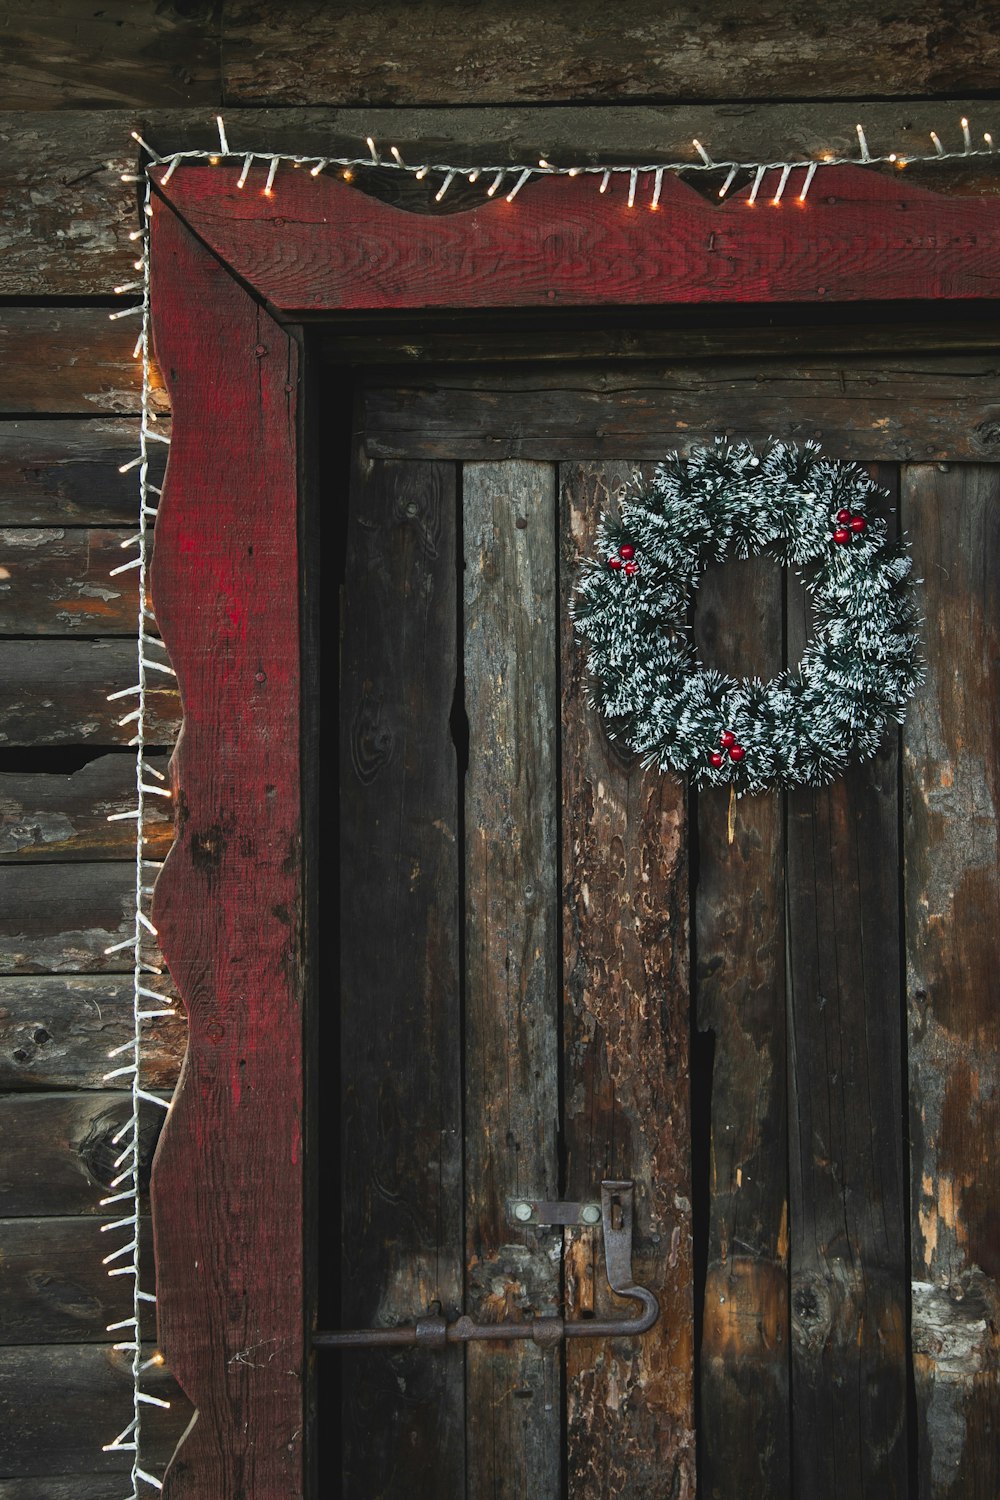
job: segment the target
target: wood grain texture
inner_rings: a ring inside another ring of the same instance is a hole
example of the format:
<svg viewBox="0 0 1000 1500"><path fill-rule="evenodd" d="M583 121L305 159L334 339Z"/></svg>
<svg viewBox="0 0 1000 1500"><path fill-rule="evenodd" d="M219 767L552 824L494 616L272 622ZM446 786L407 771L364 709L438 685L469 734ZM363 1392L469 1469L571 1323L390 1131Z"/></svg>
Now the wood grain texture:
<svg viewBox="0 0 1000 1500"><path fill-rule="evenodd" d="M195 0L194 4L159 5L147 0L112 0L97 9L66 4L64 0L42 0L27 13L6 5L1 13L0 67L4 75L4 109L21 111L75 108L90 109L188 105L217 106L221 99L218 6L210 0Z"/></svg>
<svg viewBox="0 0 1000 1500"><path fill-rule="evenodd" d="M88 307L51 308L6 306L0 309L0 413L16 416L71 414L107 418L111 413L135 414L141 405L141 365L132 357L136 336L135 317L111 322L107 309ZM153 410L165 411L165 400L159 375L154 371ZM108 488L116 488L117 476L107 475ZM137 493L134 473L131 480L132 494ZM134 245L127 252L134 259ZM26 284L21 295L32 290ZM97 290L107 293L106 284Z"/></svg>
<svg viewBox="0 0 1000 1500"><path fill-rule="evenodd" d="M0 863L47 863L80 860L134 860L136 824L130 818L109 822L109 816L134 809L136 800L136 763L132 753L103 755L69 775L47 772L0 772ZM151 795L145 799L145 858L163 860L174 837L171 799ZM166 755L152 754L145 758L147 766L166 774ZM164 785L149 777L148 784Z"/></svg>
<svg viewBox="0 0 1000 1500"><path fill-rule="evenodd" d="M573 631L569 610L580 554L590 551L600 514L630 474L632 465L578 464L560 469L561 530L562 842L566 1192L570 1198L592 1199L604 1178L635 1179L638 1192L634 1274L660 1298L660 1321L641 1338L567 1344L568 1479L573 1500L609 1495L634 1500L656 1493L694 1500L692 1273L689 1077L689 939L686 794L680 783L642 767L611 744L590 698L585 652ZM567 1316L619 1316L623 1305L608 1292L600 1235L567 1230L566 1267Z"/></svg>
<svg viewBox="0 0 1000 1500"><path fill-rule="evenodd" d="M923 1500L978 1500L1000 1489L1000 1337L1000 1247L996 1176L1000 1153L1000 1098L998 1094L997 935L1000 930L1000 878L997 871L998 737L1000 730L1000 538L997 470L960 465L948 472L922 466L904 469L902 515L913 544L915 575L922 578L923 642L929 670L904 727L904 824L910 1102L913 1311L913 1364L918 1408L919 1494Z"/></svg>
<svg viewBox="0 0 1000 1500"><path fill-rule="evenodd" d="M132 975L68 975L10 976L0 979L0 1091L130 1088L130 1079L121 1078L105 1082L109 1053L132 1035ZM186 1046L186 1029L180 1008L175 1016L162 1016L143 1024L143 1075L148 1087L170 1091L176 1083ZM173 990L168 976L147 975L143 983L169 1000Z"/></svg>
<svg viewBox="0 0 1000 1500"><path fill-rule="evenodd" d="M153 1195L160 1338L170 1367L199 1411L199 1420L165 1479L165 1500L299 1497L302 1491L304 1318L302 1198L302 1027L299 588L297 542L297 438L299 361L297 345L191 237L172 213L153 217L154 333L178 422L158 518L153 590L158 620L177 672L185 709L184 732L173 761L180 813L178 838L157 881L153 920L190 1021L189 1053L158 1158Z"/></svg>
<svg viewBox="0 0 1000 1500"><path fill-rule="evenodd" d="M132 950L108 953L104 950L128 938L134 931L135 867L125 861L0 866L0 974L111 972L132 971Z"/></svg>
<svg viewBox="0 0 1000 1500"><path fill-rule="evenodd" d="M581 102L608 104L634 100L701 99L744 101L757 99L911 95L955 92L995 74L1000 59L991 6L980 0L958 13L944 0L903 12L885 0L863 9L839 0L817 13L790 13L756 0L734 15L689 3L664 8L653 0L639 0L620 15L597 3L572 4L563 0L540 9L528 0L509 0L500 8L471 16L462 6L395 1L380 8L378 26L356 5L325 6L318 0L283 1L228 0L221 31L225 97L230 103L400 105Z"/></svg>
<svg viewBox="0 0 1000 1500"><path fill-rule="evenodd" d="M465 706L471 735L465 787L466 973L465 1077L466 1309L477 1321L495 1322L556 1313L560 1299L561 1232L550 1228L515 1228L506 1221L509 1197L558 1198L557 773L555 474L550 466L513 463L469 465L463 469ZM558 1353L526 1341L508 1345L469 1344L466 1357L467 1391L468 1494L471 1500L546 1500L560 1490L562 1375Z"/></svg>
<svg viewBox="0 0 1000 1500"><path fill-rule="evenodd" d="M73 641L36 639L26 641L0 640L0 747L67 744L94 746L126 746L134 733L134 725L118 723L134 708L134 698L108 700L108 695L136 683L136 643L126 640ZM179 699L175 688L154 688L147 692L147 742L151 747L172 745L180 727Z"/></svg>
<svg viewBox="0 0 1000 1500"><path fill-rule="evenodd" d="M139 441L137 419L125 417L71 420L20 419L0 422L0 525L18 526L134 525L137 511L137 486L134 470L122 475L118 468L136 455ZM16 400L15 382L11 380L7 396ZM87 379L77 366L80 378Z"/></svg>
<svg viewBox="0 0 1000 1500"><path fill-rule="evenodd" d="M326 156L365 154L365 136L396 144L408 161L445 161L456 156L478 163L532 161L545 149L555 161L693 159L692 137L707 143L717 159L771 160L784 155L805 160L829 150L852 157L856 154L855 113L839 104L746 104L741 106L563 107L405 109L249 109L226 113L233 150L311 152ZM133 279L134 245L127 239L137 214L134 186L120 182L120 173L134 168L137 151L128 131L135 125L157 150L212 149L219 143L211 109L141 109L18 111L15 131L7 132L0 155L0 295L11 298L107 296L114 285ZM960 117L969 116L978 130L990 128L986 104L974 98L949 100L945 124L939 101L869 102L864 109L865 128L874 151L929 150L929 130L941 131L949 148L961 148ZM962 195L996 195L1000 179L989 164L953 162L945 167L910 168L906 180ZM454 185L441 208L451 208L463 200ZM382 175L380 191L398 191L399 183ZM121 345L130 343L126 326Z"/></svg>
<svg viewBox="0 0 1000 1500"><path fill-rule="evenodd" d="M88 1473L98 1470L106 1474L106 1500L128 1487L132 1454L101 1452L103 1434L120 1432L129 1422L132 1412L131 1356L96 1345L64 1344L0 1349L0 1471L6 1480L72 1472ZM149 1371L149 1392L171 1402L170 1411L150 1407L143 1410L144 1460L157 1473L168 1460L191 1416L190 1408L167 1373Z"/></svg>
<svg viewBox="0 0 1000 1500"><path fill-rule="evenodd" d="M733 358L720 353L714 361L619 363L607 361L592 367L459 370L441 367L421 370L418 379L372 373L365 382L364 440L369 456L436 458L448 453L467 459L524 457L568 460L590 458L658 459L669 446L686 451L721 434L761 445L771 437L793 442L817 439L831 456L855 459L982 458L1000 452L1000 404L996 389L996 361L989 355L836 356L821 358Z"/></svg>
<svg viewBox="0 0 1000 1500"><path fill-rule="evenodd" d="M181 166L159 190L203 240L263 296L284 309L641 305L729 302L799 302L990 297L997 295L991 264L1000 246L1000 205L992 200L948 200L913 183L847 166L829 168L804 207L792 199L773 209L765 198L748 206L749 185L712 204L681 179L665 177L659 213L647 211L652 182L647 180L631 212L626 205L627 175L601 195L590 180L549 177L526 186L513 206L499 195L461 213L436 217L409 214L371 198L335 177L288 171L273 194L238 189L236 163L213 171ZM764 193L777 189L777 171L764 183Z"/></svg>
<svg viewBox="0 0 1000 1500"><path fill-rule="evenodd" d="M449 722L457 679L456 468L445 464L371 463L359 457L354 467L345 569L341 646L341 948L340 1025L342 1189L341 1316L344 1326L387 1325L425 1315L436 1301L449 1319L461 1314L463 1299L461 1028L459 961L459 852L457 765ZM344 1499L459 1497L465 1484L464 1352L454 1348L382 1354L374 1349L342 1354L344 1406L340 1471Z"/></svg>
<svg viewBox="0 0 1000 1500"><path fill-rule="evenodd" d="M122 1144L113 1140L131 1115L131 1102L119 1092L106 1090L81 1093L15 1094L0 1096L0 1219L90 1215L106 1220L108 1211L99 1204L120 1169L116 1164ZM163 1119L163 1110L158 1106L142 1104L140 1134L140 1180L144 1191L148 1180L149 1165Z"/></svg>
<svg viewBox="0 0 1000 1500"><path fill-rule="evenodd" d="M842 304L833 312L822 307L744 308L737 320L729 309L713 307L618 308L611 315L598 309L551 311L510 309L479 314L473 321L460 312L443 312L432 320L419 312L399 312L388 324L376 314L354 314L327 325L322 332L323 358L333 365L395 366L404 371L402 384L410 383L412 366L503 364L509 379L530 375L527 365L546 367L569 359L579 363L575 373L584 382L592 373L583 362L598 362L611 369L635 362L655 361L664 366L683 361L756 359L761 375L770 369L761 362L777 358L812 360L833 355L887 355L992 351L1000 338L1000 318L993 304L948 304L876 305ZM391 377L381 367L366 377L370 384L385 384ZM454 368L435 372L435 379L446 382L458 372Z"/></svg>
<svg viewBox="0 0 1000 1500"><path fill-rule="evenodd" d="M78 1473L56 1476L34 1475L0 1478L0 1500L114 1500L108 1474L85 1474L82 1470ZM114 1486L114 1495L118 1490L119 1486Z"/></svg>
<svg viewBox="0 0 1000 1500"><path fill-rule="evenodd" d="M108 1343L107 1325L132 1315L132 1291L129 1277L110 1278L102 1259L128 1237L105 1233L100 1222L92 1216L7 1219L0 1222L0 1346L83 1342ZM140 1245L143 1258L152 1256L151 1227L147 1216L140 1224ZM142 1334L147 1339L154 1331L155 1316L150 1308Z"/></svg>
<svg viewBox="0 0 1000 1500"><path fill-rule="evenodd" d="M705 789L697 797L698 869L696 900L697 1028L711 1047L707 1251L700 1354L700 1485L710 1500L767 1500L792 1493L789 1370L788 1204L786 1088L784 798L778 791L733 802L724 790ZM695 641L705 664L741 677L775 677L784 665L784 591L781 571L771 559L753 558L709 567L700 583L695 610Z"/></svg>
<svg viewBox="0 0 1000 1500"><path fill-rule="evenodd" d="M789 1168L793 1475L805 1494L831 1499L848 1493L908 1496L906 1191L902 1155L902 1130L898 733L887 733L877 757L852 769L828 788L794 790L787 795ZM788 659L798 661L808 632L805 596L794 577L788 583ZM880 483L898 488L892 473L877 473Z"/></svg>
<svg viewBox="0 0 1000 1500"><path fill-rule="evenodd" d="M134 553L134 546L124 553L121 546L135 533L126 530L45 528L0 528L0 636L135 636L138 613L137 573L133 570L112 578L110 572Z"/></svg>

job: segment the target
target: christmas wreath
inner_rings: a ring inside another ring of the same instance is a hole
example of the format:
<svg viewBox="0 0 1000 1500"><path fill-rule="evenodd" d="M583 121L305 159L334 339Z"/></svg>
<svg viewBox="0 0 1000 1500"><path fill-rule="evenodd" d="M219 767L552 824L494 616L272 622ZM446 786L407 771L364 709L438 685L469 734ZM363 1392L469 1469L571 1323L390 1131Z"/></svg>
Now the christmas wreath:
<svg viewBox="0 0 1000 1500"><path fill-rule="evenodd" d="M826 783L851 764L874 754L889 721L902 722L906 704L921 676L911 562L902 541L890 540L875 507L890 500L860 464L828 459L812 441L801 447L774 441L762 452L718 438L714 445L664 458L648 487L637 478L620 496L617 514L603 516L597 532L597 554L584 560L573 609L578 630L589 642L589 664L610 732L641 754L644 763L691 774L699 784L732 785L738 794L776 786ZM693 592L708 562L762 553L796 569L811 596L814 630L798 665L768 682L737 679L698 662L688 628Z"/></svg>

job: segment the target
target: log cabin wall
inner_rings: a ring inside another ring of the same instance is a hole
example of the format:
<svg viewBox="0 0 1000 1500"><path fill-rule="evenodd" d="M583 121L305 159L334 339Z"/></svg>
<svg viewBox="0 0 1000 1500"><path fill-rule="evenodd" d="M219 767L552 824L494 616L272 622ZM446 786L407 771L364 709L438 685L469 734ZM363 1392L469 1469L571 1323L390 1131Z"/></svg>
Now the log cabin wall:
<svg viewBox="0 0 1000 1500"><path fill-rule="evenodd" d="M104 1327L122 1313L124 1280L108 1281L101 1266L99 1191L107 1182L125 1096L102 1084L107 1052L128 1034L129 978L104 950L127 934L132 876L129 824L105 819L128 805L133 765L107 693L129 681L136 600L128 584L106 576L134 523L134 481L116 470L135 450L139 389L127 331L107 319L115 283L131 279L133 204L118 175L131 165L130 128L165 147L210 144L212 114L224 107L231 139L248 146L351 148L366 135L448 149L493 140L514 158L534 150L664 155L686 149L693 135L750 157L848 146L857 116L885 147L920 139L995 95L1000 49L993 5L934 0L906 14L880 0L861 7L832 0L815 19L754 2L725 17L692 5L578 3L477 9L436 2L369 7L295 3L82 4L45 0L5 15L0 48L0 516L4 554L0 561L0 924L0 1500L106 1500L121 1489L122 1460L100 1452L130 1414L128 1367L108 1350ZM883 917L883 961L898 962L900 916L908 933L911 997L917 1009L944 975L953 1010L915 1021L911 1051L945 1097L947 1156L925 1150L913 1242L947 1257L976 1317L963 1319L923 1274L916 1378L947 1375L930 1393L912 1464L914 1493L934 1497L995 1494L1000 1486L995 1375L996 1209L972 1197L974 1222L955 1221L953 1185L987 1176L993 1116L978 1124L979 1067L997 1033L987 1006L989 953L949 948L934 925L934 885L946 860L950 880L973 879L981 909L996 912L996 875L981 872L960 844L964 828L994 829L970 780L947 783L954 747L929 708L914 724L934 753L906 767L901 806L886 813L884 761L851 811L861 832L887 841L916 836L937 853L913 876L902 915L887 888L855 893ZM910 475L937 527L926 543L950 560L938 656L962 650L961 603L972 598L984 661L996 632L995 582L961 572L996 547L993 497L980 471L960 465L936 478ZM701 1415L733 1464L753 1443L731 1442L763 1373L739 1361L740 1319L706 1318ZM699 1026L722 1042L737 1021L711 961L716 948L737 942L744 904L706 878L698 895ZM736 859L742 887L764 891L773 940L787 895L759 852L774 846L766 799L745 815L742 839L724 860L728 828L707 813L697 835L705 874ZM801 1390L818 1378L823 1285L807 1266L791 1327ZM717 1076L711 1108L696 1125L723 1129L727 1093L764 1088L758 1118L783 1133L783 1103L746 1070ZM822 879L810 865L815 809L790 816L788 856L799 894ZM150 1051L152 1084L170 1091L181 1063L183 1031L165 1020ZM711 1203L702 1274L711 1287L735 1209L721 1190ZM149 1425L148 1467L162 1468L188 1416L180 1400L166 1419ZM153 736L164 758L178 727L177 698L167 689L154 695ZM785 961L778 941L757 950L761 994ZM960 458L988 458L996 429L986 419ZM153 854L166 852L170 825L154 808L148 831ZM818 1383L814 1442L835 1453L838 1433L825 1430ZM871 1045L861 1015L837 1019L860 1049ZM952 191L997 191L993 181L955 173ZM819 1057L794 1056L803 1101ZM923 350L956 338L944 326L919 334ZM804 946L787 959L806 978L817 957ZM649 354L641 330L617 354ZM723 1494L708 1459L702 1491ZM971 328L956 346L993 343ZM765 622L776 601L753 589ZM792 1110L791 1140L811 1127ZM974 717L974 696L947 708ZM964 753L989 757L986 740ZM901 322L900 348L915 345Z"/></svg>

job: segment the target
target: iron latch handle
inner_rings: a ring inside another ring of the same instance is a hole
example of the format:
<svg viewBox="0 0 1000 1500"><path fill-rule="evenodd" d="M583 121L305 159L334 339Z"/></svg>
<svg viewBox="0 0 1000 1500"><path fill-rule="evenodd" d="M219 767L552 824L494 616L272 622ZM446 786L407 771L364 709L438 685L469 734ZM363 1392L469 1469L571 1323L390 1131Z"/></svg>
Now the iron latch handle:
<svg viewBox="0 0 1000 1500"><path fill-rule="evenodd" d="M607 1280L613 1293L641 1304L640 1311L624 1319L567 1320L557 1316L532 1318L520 1323L481 1324L466 1315L450 1321L439 1315L422 1318L413 1323L393 1327L318 1331L312 1336L315 1348L411 1346L443 1348L452 1343L530 1339L542 1346L550 1346L571 1338L606 1338L645 1334L659 1317L659 1304L653 1291L635 1283L632 1271L632 1247L634 1212L634 1183L630 1181L604 1181L601 1187L601 1206Z"/></svg>

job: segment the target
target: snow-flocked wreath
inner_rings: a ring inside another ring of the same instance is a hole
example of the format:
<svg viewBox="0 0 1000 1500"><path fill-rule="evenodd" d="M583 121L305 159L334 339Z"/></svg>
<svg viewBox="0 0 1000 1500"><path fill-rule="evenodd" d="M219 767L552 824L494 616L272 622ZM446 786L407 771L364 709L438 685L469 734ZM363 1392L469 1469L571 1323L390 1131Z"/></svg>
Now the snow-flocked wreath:
<svg viewBox="0 0 1000 1500"><path fill-rule="evenodd" d="M821 785L875 752L889 721L900 722L921 675L911 563L902 539L891 539L875 508L890 499L860 464L825 458L815 442L799 446L774 441L760 454L747 444L717 439L712 446L666 455L648 486L637 477L620 497L618 514L602 516L597 535L597 555L585 558L573 609L578 629L589 641L589 665L610 733L641 754L644 763L689 774L700 784L732 785L738 795L772 786ZM762 553L796 569L811 595L814 631L797 666L766 683L757 679L739 680L699 663L689 633L692 592L709 561Z"/></svg>

